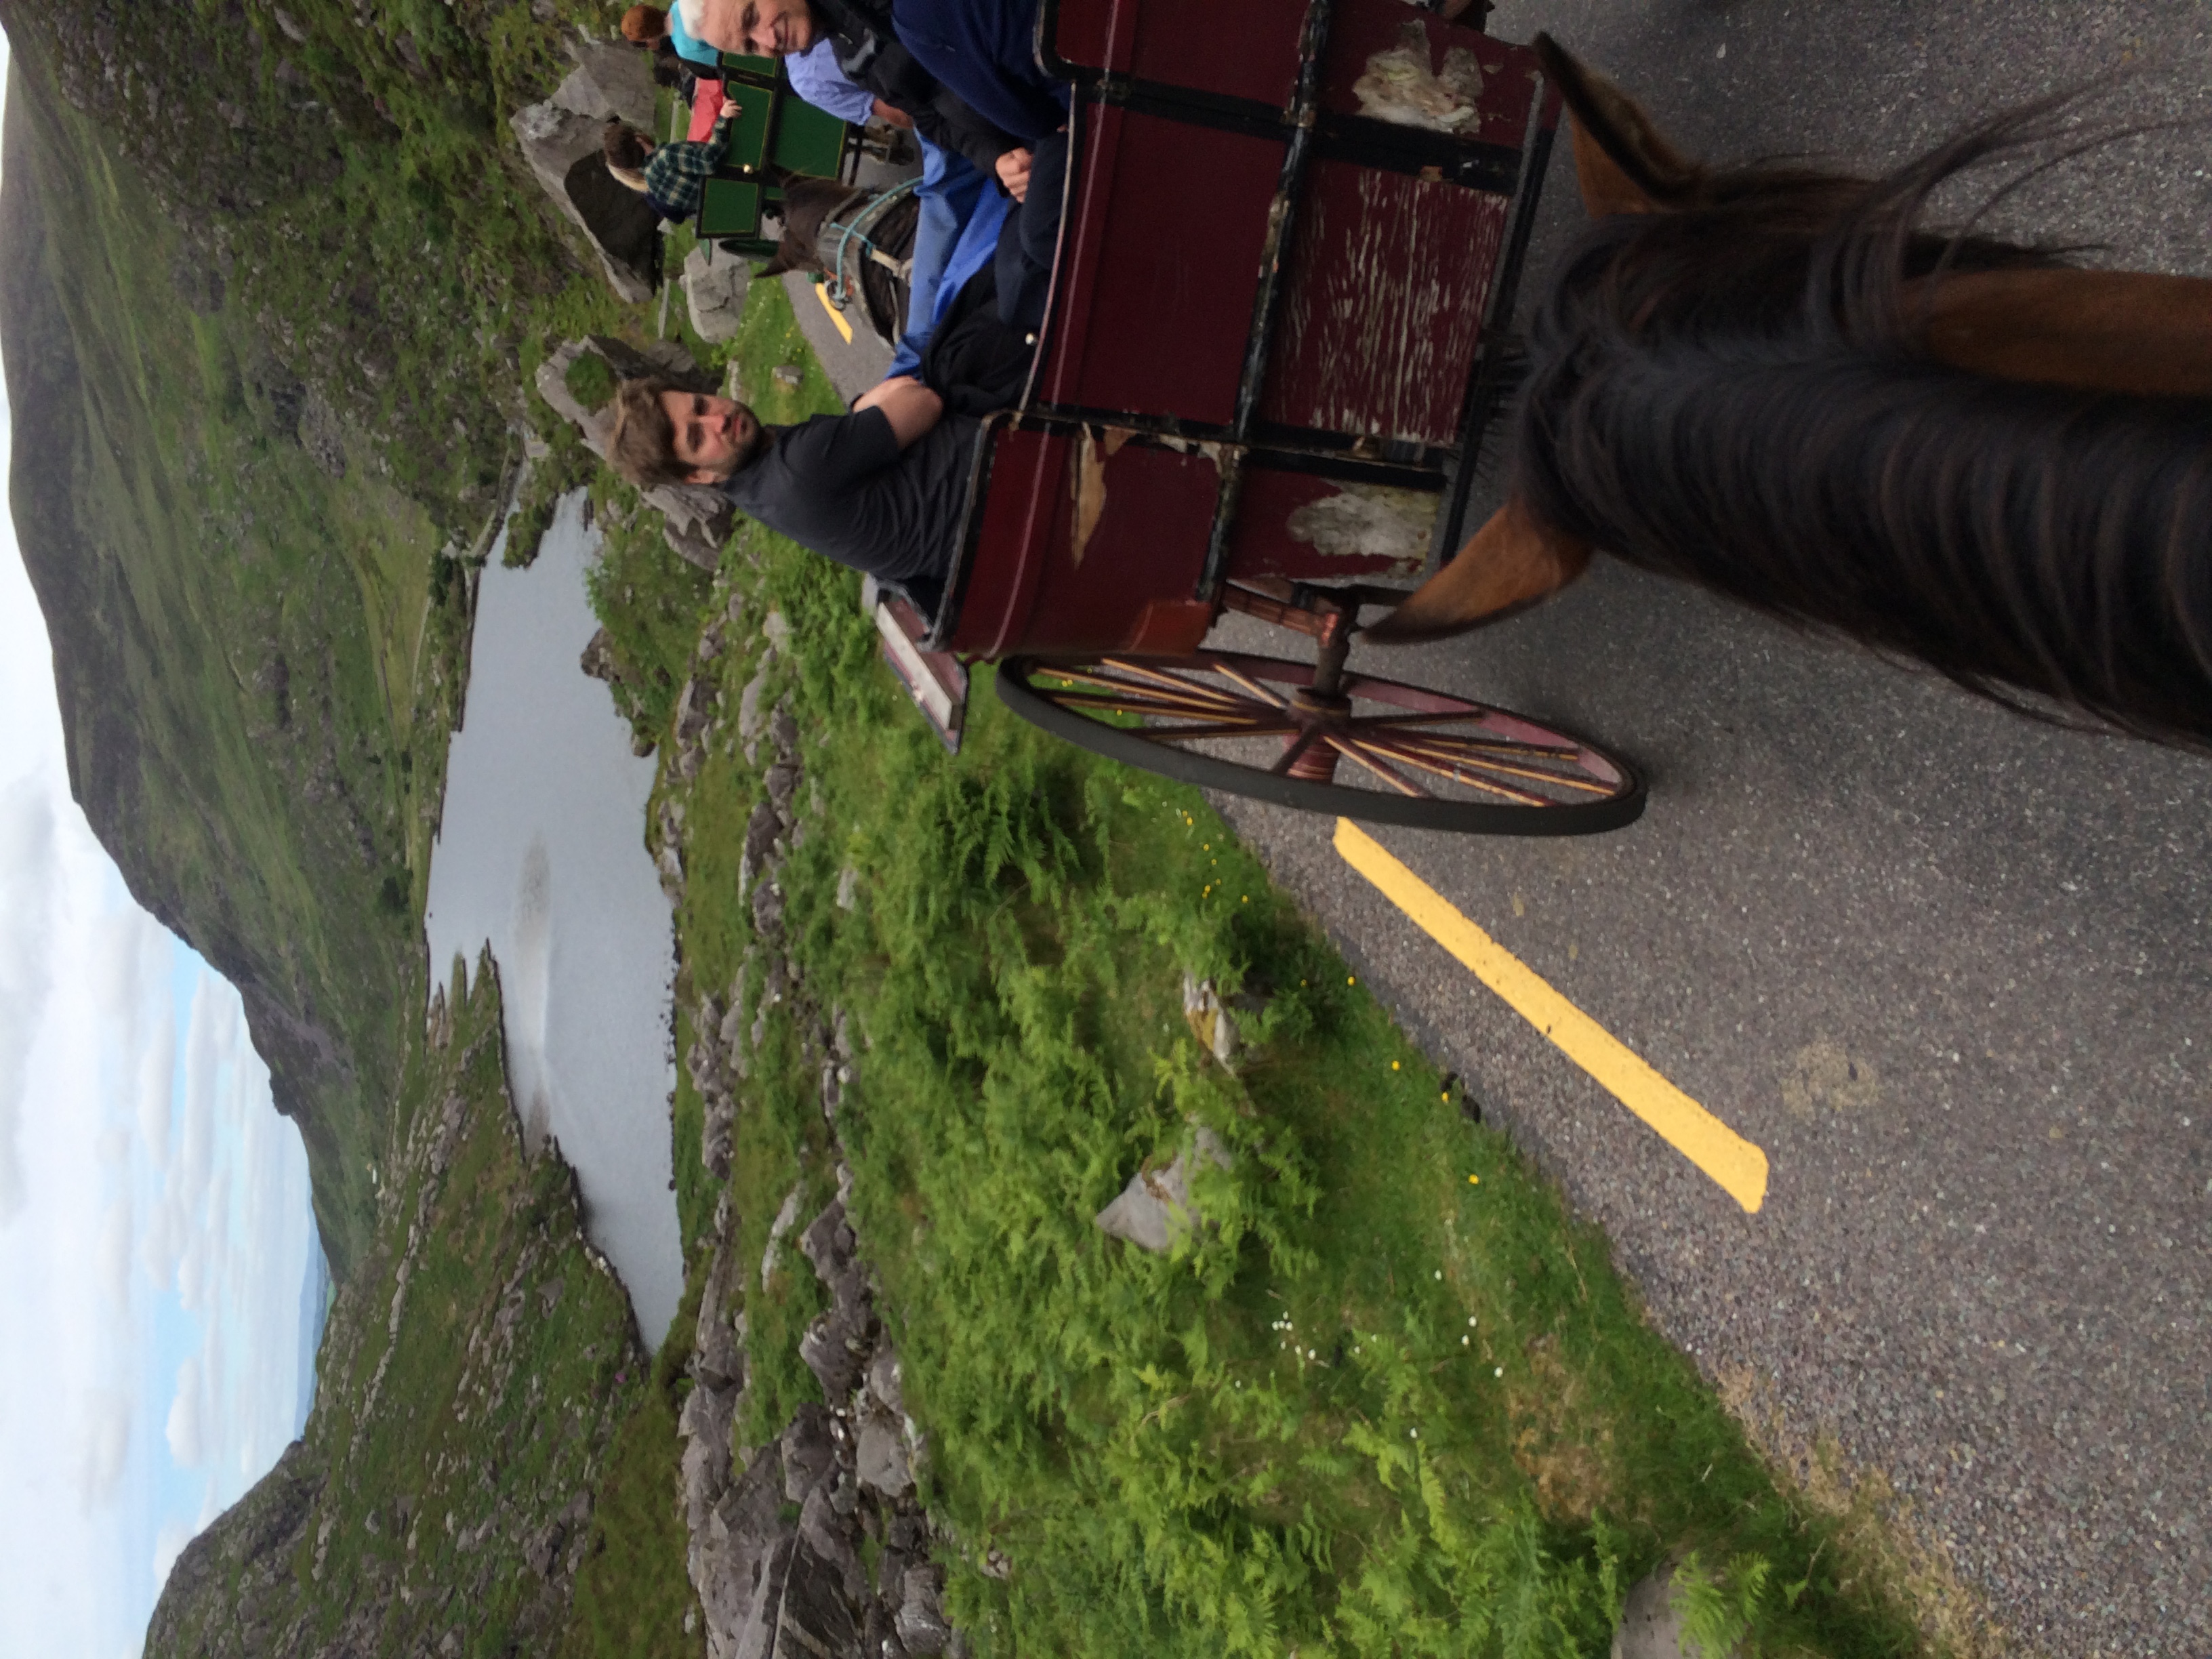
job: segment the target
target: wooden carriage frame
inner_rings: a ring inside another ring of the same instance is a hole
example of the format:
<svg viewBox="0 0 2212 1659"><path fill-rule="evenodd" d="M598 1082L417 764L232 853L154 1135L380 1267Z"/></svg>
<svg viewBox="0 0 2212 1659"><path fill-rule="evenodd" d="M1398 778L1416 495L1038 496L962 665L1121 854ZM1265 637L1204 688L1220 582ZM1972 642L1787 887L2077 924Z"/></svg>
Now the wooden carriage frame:
<svg viewBox="0 0 2212 1659"><path fill-rule="evenodd" d="M1632 768L1580 738L1482 703L1346 670L1364 609L1401 600L1400 581L1435 571L1464 541L1482 438L1510 387L1504 336L1561 106L1533 54L1397 0L1043 0L1038 62L1071 88L1070 152L1058 257L1036 362L1019 406L988 421L974 453L967 508L943 592L915 592L878 618L895 662L922 702L916 666L934 675L941 703L965 660L997 661L1000 696L1026 718L1090 748L1154 771L1289 805L1375 820L1489 833L1574 834L1617 828L1640 815L1645 793ZM1310 644L1310 662L1204 648L1224 611L1294 632Z"/></svg>

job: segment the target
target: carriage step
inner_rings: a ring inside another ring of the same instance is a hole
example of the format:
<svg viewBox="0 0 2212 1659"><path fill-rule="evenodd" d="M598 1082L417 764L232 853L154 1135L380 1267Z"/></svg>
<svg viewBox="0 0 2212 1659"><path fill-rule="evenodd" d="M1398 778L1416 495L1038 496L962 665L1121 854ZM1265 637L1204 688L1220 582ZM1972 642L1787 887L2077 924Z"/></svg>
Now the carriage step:
<svg viewBox="0 0 2212 1659"><path fill-rule="evenodd" d="M950 753L958 753L969 690L967 669L951 653L926 650L921 642L927 636L927 623L908 600L882 590L872 576L863 582L862 607L872 614L882 641L883 655Z"/></svg>

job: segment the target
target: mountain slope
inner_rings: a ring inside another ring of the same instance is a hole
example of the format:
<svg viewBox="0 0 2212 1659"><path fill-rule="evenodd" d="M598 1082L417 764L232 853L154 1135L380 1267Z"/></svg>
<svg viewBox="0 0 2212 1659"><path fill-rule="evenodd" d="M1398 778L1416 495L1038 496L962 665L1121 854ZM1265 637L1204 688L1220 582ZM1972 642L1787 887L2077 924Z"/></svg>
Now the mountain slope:
<svg viewBox="0 0 2212 1659"><path fill-rule="evenodd" d="M420 509L357 466L336 477L301 446L313 399L233 308L192 303L190 254L130 171L114 165L20 55L7 102L0 234L0 322L15 432L10 501L24 559L49 624L73 791L139 901L239 986L280 1108L299 1121L313 1160L322 1237L340 1272L357 1248L392 1076L395 1022L405 984L421 975L410 914L444 751L445 711L459 683L463 591L451 581L436 604L430 582L437 532Z"/></svg>

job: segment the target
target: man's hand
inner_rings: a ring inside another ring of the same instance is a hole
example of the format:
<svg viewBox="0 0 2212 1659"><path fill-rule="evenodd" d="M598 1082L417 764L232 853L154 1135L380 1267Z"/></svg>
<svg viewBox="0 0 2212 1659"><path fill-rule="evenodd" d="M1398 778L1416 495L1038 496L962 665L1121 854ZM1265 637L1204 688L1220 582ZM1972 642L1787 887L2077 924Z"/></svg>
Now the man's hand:
<svg viewBox="0 0 2212 1659"><path fill-rule="evenodd" d="M995 165L999 179L1012 197L1018 203L1025 200L1033 160L1032 153L1027 147L1008 150L999 156Z"/></svg>
<svg viewBox="0 0 2212 1659"><path fill-rule="evenodd" d="M884 380L862 396L854 405L854 414L872 408L882 410L891 426L897 442L902 451L933 429L943 415L944 404L940 396L915 378L902 376Z"/></svg>
<svg viewBox="0 0 2212 1659"><path fill-rule="evenodd" d="M881 98L873 100L872 112L874 118L892 127L905 130L912 130L915 125L912 116L890 104Z"/></svg>

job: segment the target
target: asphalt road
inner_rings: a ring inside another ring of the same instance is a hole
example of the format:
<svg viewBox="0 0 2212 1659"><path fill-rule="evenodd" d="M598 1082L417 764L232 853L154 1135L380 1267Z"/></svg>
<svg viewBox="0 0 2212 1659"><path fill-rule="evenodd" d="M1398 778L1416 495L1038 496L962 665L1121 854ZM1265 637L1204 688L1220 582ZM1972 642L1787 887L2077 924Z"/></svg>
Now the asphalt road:
<svg viewBox="0 0 2212 1659"><path fill-rule="evenodd" d="M1559 1054L1337 858L1328 821L1231 802L1231 815L1420 1036L1607 1231L1659 1325L1718 1381L1764 1392L1799 1439L1832 1434L1854 1467L1884 1474L2021 1649L2057 1655L2212 1654L2212 762L2033 724L1845 647L1805 639L1691 591L1607 562L1551 606L1465 641L1354 660L1357 666L1494 699L1584 732L1635 758L1652 781L1646 818L1612 836L1542 843L1378 830L1376 836L1474 921L1770 1157L1768 1200L1749 1216ZM1502 6L1491 27L1510 40L1547 27L1634 92L1685 148L1720 159L1814 152L1865 168L1894 163L1972 114L2127 65L2114 108L2141 116L2212 115L2212 7L2204 3L1744 5L1562 2ZM2012 226L2109 246L2112 264L2212 275L2212 127L2198 125L2106 149L2021 204ZM1570 166L1556 157L1528 287L1579 221Z"/></svg>

